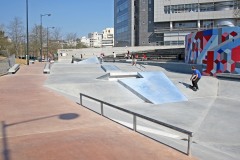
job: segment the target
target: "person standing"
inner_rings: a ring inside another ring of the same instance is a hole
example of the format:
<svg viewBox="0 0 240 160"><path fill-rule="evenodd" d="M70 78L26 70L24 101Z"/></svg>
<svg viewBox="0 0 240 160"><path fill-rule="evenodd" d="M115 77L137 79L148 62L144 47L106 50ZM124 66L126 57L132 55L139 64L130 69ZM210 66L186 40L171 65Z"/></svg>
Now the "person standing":
<svg viewBox="0 0 240 160"><path fill-rule="evenodd" d="M195 90L198 90L199 89L198 84L199 80L200 80L202 75L201 74L199 70L197 70L195 66L192 66L192 71L193 71L192 75L190 79L192 82L192 86L193 84L192 88Z"/></svg>
<svg viewBox="0 0 240 160"><path fill-rule="evenodd" d="M113 59L114 63L116 59L116 54L117 53L113 52Z"/></svg>
<svg viewBox="0 0 240 160"><path fill-rule="evenodd" d="M103 59L104 55L105 54L101 53L99 59L100 57L100 64L104 63L103 62Z"/></svg>

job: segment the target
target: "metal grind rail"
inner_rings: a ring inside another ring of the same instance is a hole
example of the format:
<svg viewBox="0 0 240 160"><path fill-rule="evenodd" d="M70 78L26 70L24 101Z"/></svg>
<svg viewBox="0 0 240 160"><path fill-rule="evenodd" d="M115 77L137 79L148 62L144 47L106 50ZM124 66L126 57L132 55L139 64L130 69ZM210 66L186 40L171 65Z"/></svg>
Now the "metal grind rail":
<svg viewBox="0 0 240 160"><path fill-rule="evenodd" d="M187 153L186 153L189 157L191 154L191 146L192 142L193 132L189 131L186 130L169 124L156 120L134 112L128 110L111 104L95 98L82 93L80 93L80 105L84 106L85 107L82 102L84 96L85 97L91 99L100 103L101 109L101 115L104 116L104 105L106 105L110 107L114 108L129 114L133 115L133 129L136 133L137 131L137 117L147 120L154 123L171 129L182 133L187 135L188 137L188 142Z"/></svg>

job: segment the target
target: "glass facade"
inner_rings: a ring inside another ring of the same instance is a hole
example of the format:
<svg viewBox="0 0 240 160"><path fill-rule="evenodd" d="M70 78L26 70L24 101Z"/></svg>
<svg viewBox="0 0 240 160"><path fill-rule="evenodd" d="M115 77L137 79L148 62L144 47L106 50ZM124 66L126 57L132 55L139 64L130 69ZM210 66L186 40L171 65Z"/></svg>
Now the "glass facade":
<svg viewBox="0 0 240 160"><path fill-rule="evenodd" d="M116 47L127 46L131 46L131 42L132 36L131 38L132 29L131 24L132 26L131 9L132 4L131 6L132 1L130 0L115 0L114 3L114 29L115 45Z"/></svg>
<svg viewBox="0 0 240 160"><path fill-rule="evenodd" d="M237 0L235 1L227 1L223 2L201 3L184 4L176 5L170 5L164 6L164 13L167 14L183 13L192 12L200 12L217 11L233 9L239 9L239 6L240 2Z"/></svg>

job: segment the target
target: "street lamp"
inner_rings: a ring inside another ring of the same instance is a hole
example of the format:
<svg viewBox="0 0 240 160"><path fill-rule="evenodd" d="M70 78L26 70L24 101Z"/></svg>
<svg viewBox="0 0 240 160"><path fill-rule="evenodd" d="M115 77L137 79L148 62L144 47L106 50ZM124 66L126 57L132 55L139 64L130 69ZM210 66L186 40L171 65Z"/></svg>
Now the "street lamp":
<svg viewBox="0 0 240 160"><path fill-rule="evenodd" d="M27 51L26 55L27 57L26 56L27 61L27 65L29 65L29 37L28 33L29 35L28 30L28 0L26 0L26 30L27 38L27 42L26 53Z"/></svg>
<svg viewBox="0 0 240 160"><path fill-rule="evenodd" d="M49 34L48 29L51 28L49 29L54 29L56 27L47 27L47 62L48 60L48 32Z"/></svg>
<svg viewBox="0 0 240 160"><path fill-rule="evenodd" d="M40 61L42 61L42 49L43 51L42 47L43 49L42 44L42 17L45 16L51 16L51 14L41 14L40 17L41 26L40 27L40 41L41 45L40 52Z"/></svg>

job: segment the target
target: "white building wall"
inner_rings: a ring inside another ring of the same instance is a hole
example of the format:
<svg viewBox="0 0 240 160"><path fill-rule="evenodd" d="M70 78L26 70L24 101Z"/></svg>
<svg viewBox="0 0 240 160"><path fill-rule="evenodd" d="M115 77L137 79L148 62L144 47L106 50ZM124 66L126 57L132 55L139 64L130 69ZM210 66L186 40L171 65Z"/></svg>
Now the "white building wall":
<svg viewBox="0 0 240 160"><path fill-rule="evenodd" d="M114 28L107 28L103 30L102 43L102 47L113 47L114 45Z"/></svg>
<svg viewBox="0 0 240 160"><path fill-rule="evenodd" d="M90 45L90 39L84 36L85 37L81 37L80 42L89 47Z"/></svg>
<svg viewBox="0 0 240 160"><path fill-rule="evenodd" d="M89 32L88 37L90 40L90 47L101 47L102 38L102 34L96 33L98 32L92 32L94 33L90 33Z"/></svg>

